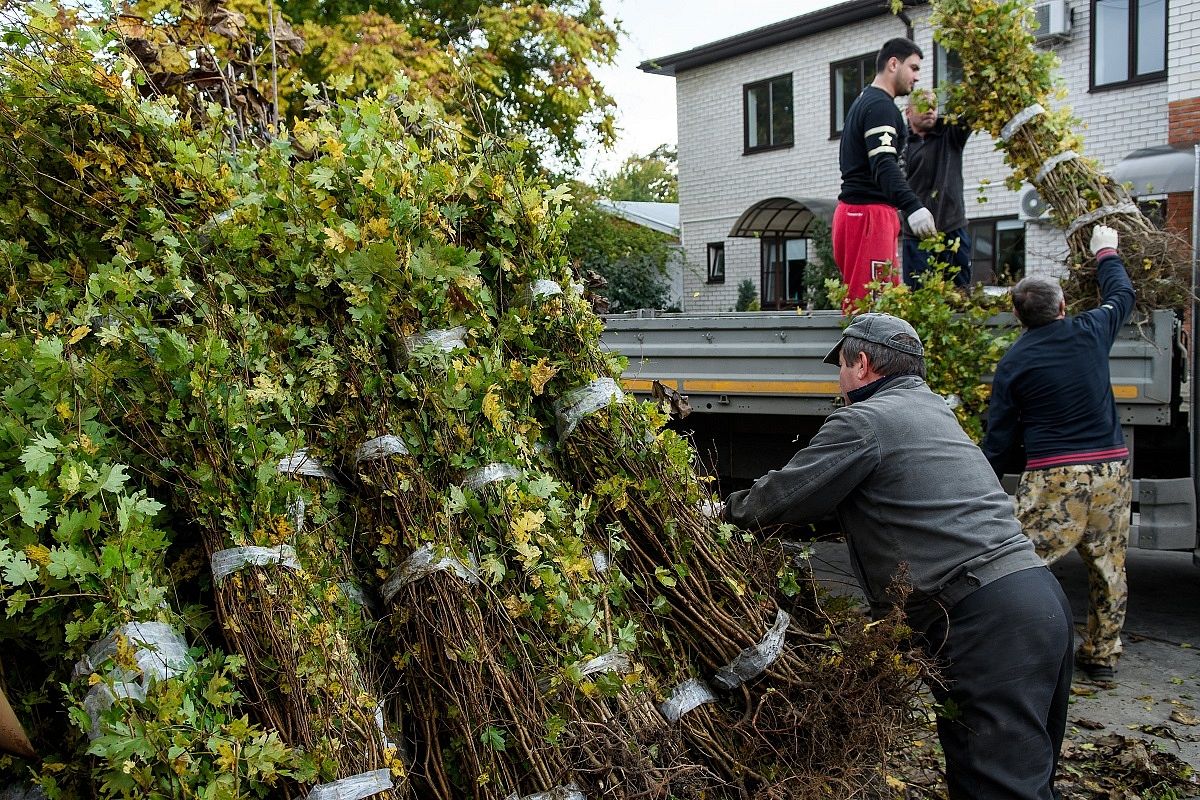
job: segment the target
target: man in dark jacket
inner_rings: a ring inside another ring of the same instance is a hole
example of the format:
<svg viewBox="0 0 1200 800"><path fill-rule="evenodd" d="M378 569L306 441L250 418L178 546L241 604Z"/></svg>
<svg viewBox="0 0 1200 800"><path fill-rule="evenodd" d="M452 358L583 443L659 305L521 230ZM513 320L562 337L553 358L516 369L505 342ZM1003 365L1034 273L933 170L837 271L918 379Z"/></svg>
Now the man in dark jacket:
<svg viewBox="0 0 1200 800"><path fill-rule="evenodd" d="M1117 252L1118 236L1114 229L1098 224L1090 237L1103 299L1099 308L1068 317L1062 289L1056 280L1035 276L1022 279L1012 290L1014 312L1026 330L999 362L993 384L984 452L999 475L1015 444L1024 443L1026 462L1017 491L1017 515L1040 556L1050 564L1074 548L1079 551L1089 571L1089 622L1075 662L1094 680L1112 680L1121 650L1120 635L1126 608L1125 559L1130 520L1131 483L1128 458L1111 386L1109 352L1135 301L1133 287Z"/></svg>
<svg viewBox="0 0 1200 800"><path fill-rule="evenodd" d="M847 405L831 414L810 443L785 466L758 479L752 488L728 496L724 517L748 529L785 522L809 523L834 510L849 544L852 565L877 617L892 608L889 590L903 566L912 589L904 610L927 653L940 661L943 681L931 688L946 712L937 720L951 799L1050 799L1058 751L1063 737L1069 696L1072 634L1069 608L1056 580L1035 554L1014 516L1012 504L980 451L965 434L951 410L925 383L924 349L914 328L891 315L870 313L855 318L825 361L840 366L839 383Z"/></svg>
<svg viewBox="0 0 1200 800"><path fill-rule="evenodd" d="M932 214L909 187L897 158L905 145L905 126L893 98L909 95L918 78L922 59L921 48L906 38L887 40L876 56L876 78L853 102L847 112L839 145L839 160L842 182L832 227L833 255L848 289L847 303L866 296L868 282L898 283L901 275L895 252L900 228L896 210L904 214L912 231L924 238L937 233Z"/></svg>
<svg viewBox="0 0 1200 800"><path fill-rule="evenodd" d="M963 191L962 164L964 149L972 129L962 121L950 124L939 117L936 95L928 90L915 90L910 96L905 114L909 134L902 156L908 184L932 214L938 230L944 233L947 250L937 255L936 260L957 269L952 279L955 285L966 288L971 282L971 241L967 233L967 221ZM919 249L921 239L905 220L903 227L903 280L911 288L919 288L918 277L928 269L931 252Z"/></svg>

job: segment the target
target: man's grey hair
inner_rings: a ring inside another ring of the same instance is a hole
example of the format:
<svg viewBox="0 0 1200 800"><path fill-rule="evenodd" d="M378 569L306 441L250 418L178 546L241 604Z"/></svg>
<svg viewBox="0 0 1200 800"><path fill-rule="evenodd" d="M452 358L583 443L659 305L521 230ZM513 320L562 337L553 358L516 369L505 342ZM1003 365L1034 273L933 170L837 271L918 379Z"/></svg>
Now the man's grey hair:
<svg viewBox="0 0 1200 800"><path fill-rule="evenodd" d="M1023 326L1030 329L1041 327L1058 319L1060 307L1064 297L1062 288L1058 281L1044 276L1030 276L1024 278L1015 285L1011 293L1014 312Z"/></svg>
<svg viewBox="0 0 1200 800"><path fill-rule="evenodd" d="M886 346L854 337L843 337L840 353L844 363L851 364L861 353L865 353L874 371L884 377L903 375L917 375L923 379L927 376L924 357L901 352ZM905 334L899 334L893 338L901 343L919 346L919 341Z"/></svg>

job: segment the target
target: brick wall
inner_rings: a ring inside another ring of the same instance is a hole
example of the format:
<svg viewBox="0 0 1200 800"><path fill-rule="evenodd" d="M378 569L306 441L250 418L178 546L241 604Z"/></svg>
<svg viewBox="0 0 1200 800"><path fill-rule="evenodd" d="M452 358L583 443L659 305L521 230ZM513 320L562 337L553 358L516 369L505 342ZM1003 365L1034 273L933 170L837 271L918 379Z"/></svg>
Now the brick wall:
<svg viewBox="0 0 1200 800"><path fill-rule="evenodd" d="M681 234L686 256L684 310L697 313L728 311L734 307L738 282L748 278L759 284L759 240L725 238L738 216L754 203L772 197L835 199L838 191L837 140L830 140L830 63L868 53L888 38L905 34L904 24L896 17L885 16L680 73L676 79L679 155ZM1200 92L1200 0L1174 0L1170 3L1168 81L1089 93L1089 0L1071 0L1073 26L1069 40L1053 46L1062 63L1060 73L1067 90L1066 102L1085 123L1086 154L1110 166L1135 149L1168 141L1168 99L1191 111ZM795 145L790 149L743 155L742 86L789 72L793 78ZM964 152L964 190L971 219L1016 216L1020 195L1002 186L1008 171L989 136L975 133ZM1059 270L1066 243L1059 230L1042 222L1027 224L1027 271L1050 274ZM921 85L933 84L933 48L928 6L910 11L915 37L926 53ZM725 241L726 283L706 284L706 244Z"/></svg>
<svg viewBox="0 0 1200 800"><path fill-rule="evenodd" d="M1191 144L1200 141L1200 96L1170 102L1168 108L1168 142L1172 144Z"/></svg>

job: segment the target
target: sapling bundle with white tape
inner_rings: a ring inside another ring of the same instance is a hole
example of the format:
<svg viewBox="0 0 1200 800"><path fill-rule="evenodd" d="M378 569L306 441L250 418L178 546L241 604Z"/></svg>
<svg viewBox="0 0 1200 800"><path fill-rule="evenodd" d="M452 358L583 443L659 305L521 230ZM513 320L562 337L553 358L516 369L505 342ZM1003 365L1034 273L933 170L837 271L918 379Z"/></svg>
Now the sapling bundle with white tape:
<svg viewBox="0 0 1200 800"><path fill-rule="evenodd" d="M512 359L544 372L540 418L557 428L561 476L598 504L598 538L609 540L608 557L632 582L625 594L637 614L667 636L664 658L691 665L696 679L662 697L664 713L679 714L682 730L715 767L728 770L749 791L776 789L789 792L828 784L852 792L908 721L915 705L915 669L898 648L902 632L891 622L867 630L852 616L839 623L816 607L797 616L780 608L778 581L790 572L775 548L760 546L701 512L712 491L697 473L696 455L686 440L664 428L666 417L654 406L624 395L616 382L623 365L600 348L601 321L571 284L572 276L554 241L565 215L555 190L537 191L511 174L511 199L523 205L521 215L495 214L475 236L512 245L491 248L485 272L503 310L500 319L501 342ZM699 723L709 708L732 712L733 725L717 728Z"/></svg>
<svg viewBox="0 0 1200 800"><path fill-rule="evenodd" d="M1124 187L1116 183L1096 160L1083 155L1082 122L1056 101L1061 97L1055 72L1059 60L1053 51L1035 46L1034 4L1028 0L935 0L931 17L935 39L962 62L962 80L947 89L948 111L961 113L975 129L993 136L1012 172L1005 182L1015 192L1027 181L1047 205L1051 220L1065 231L1068 246L1066 296L1073 308L1093 308L1099 300L1089 242L1092 229L1098 223L1118 230L1120 250L1138 294L1139 307L1148 309L1166 307L1182 309L1191 294L1187 243L1178 236L1160 229L1143 214Z"/></svg>

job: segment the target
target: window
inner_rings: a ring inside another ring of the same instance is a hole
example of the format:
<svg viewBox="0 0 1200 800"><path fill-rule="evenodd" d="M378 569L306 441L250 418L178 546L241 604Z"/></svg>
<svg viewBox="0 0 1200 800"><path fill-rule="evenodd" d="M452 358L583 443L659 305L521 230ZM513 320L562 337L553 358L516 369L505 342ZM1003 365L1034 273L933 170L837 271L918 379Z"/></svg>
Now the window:
<svg viewBox="0 0 1200 800"><path fill-rule="evenodd" d="M724 242L710 243L707 246L707 283L724 283L725 279L725 255Z"/></svg>
<svg viewBox="0 0 1200 800"><path fill-rule="evenodd" d="M745 135L744 152L748 153L793 146L793 109L792 76L788 74L744 86L744 131Z"/></svg>
<svg viewBox="0 0 1200 800"><path fill-rule="evenodd" d="M808 252L809 239L797 238L788 239L781 236L772 236L761 239L761 305L763 309L771 308L796 307L804 304L804 276Z"/></svg>
<svg viewBox="0 0 1200 800"><path fill-rule="evenodd" d="M831 138L838 138L843 130L846 113L860 92L874 80L876 55L873 53L831 64Z"/></svg>
<svg viewBox="0 0 1200 800"><path fill-rule="evenodd" d="M934 48L933 81L935 89L938 90L940 109L945 97L945 92L941 91L942 87L960 84L963 80L963 69L961 61L958 55L952 51L948 51L935 41Z"/></svg>
<svg viewBox="0 0 1200 800"><path fill-rule="evenodd" d="M1168 195L1149 195L1136 198L1136 204L1145 217L1159 230L1165 230L1168 217Z"/></svg>
<svg viewBox="0 0 1200 800"><path fill-rule="evenodd" d="M1166 78L1167 12L1167 0L1092 0L1091 51L1091 81L1093 89L1160 80Z"/></svg>
<svg viewBox="0 0 1200 800"><path fill-rule="evenodd" d="M1015 284L1024 275L1025 263L1025 233L1024 222L1014 218L991 218L993 219L971 220L968 224L968 234L972 243L972 282L1003 286Z"/></svg>

